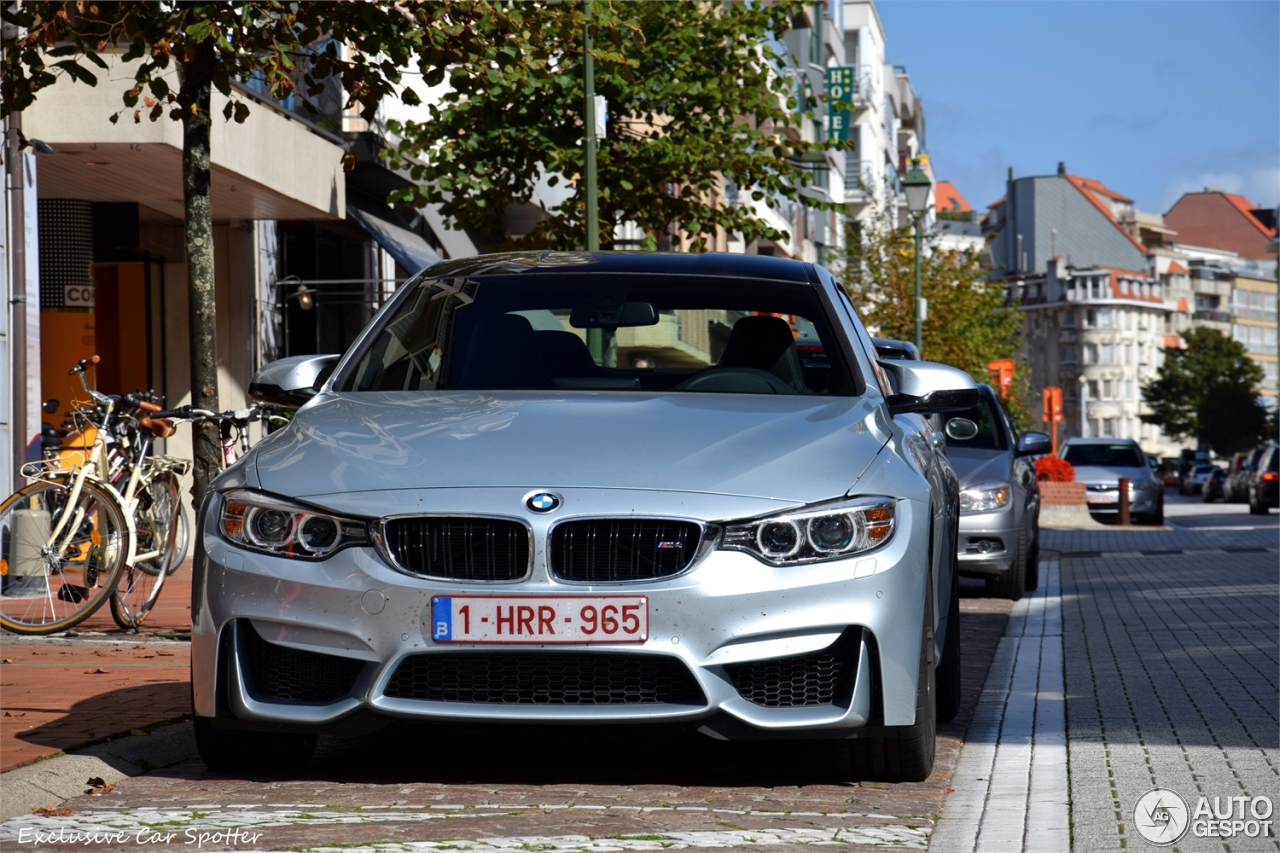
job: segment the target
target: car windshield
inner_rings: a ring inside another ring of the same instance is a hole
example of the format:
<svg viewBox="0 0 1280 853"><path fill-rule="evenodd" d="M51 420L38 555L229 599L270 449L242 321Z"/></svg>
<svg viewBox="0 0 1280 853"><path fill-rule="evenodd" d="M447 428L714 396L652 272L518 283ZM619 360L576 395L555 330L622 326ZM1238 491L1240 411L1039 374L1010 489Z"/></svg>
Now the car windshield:
<svg viewBox="0 0 1280 853"><path fill-rule="evenodd" d="M1067 446L1064 458L1074 466L1087 466L1133 468L1140 467L1144 464L1140 453L1137 448L1130 444L1116 443L1118 444L1072 444Z"/></svg>
<svg viewBox="0 0 1280 853"><path fill-rule="evenodd" d="M949 415L947 419L964 418L974 422L978 426L976 435L968 439L956 439L946 433L946 446L952 447L993 450L1002 450L1006 449L1002 431L999 427L999 415L993 408L991 402L984 397L978 406L971 409Z"/></svg>
<svg viewBox="0 0 1280 853"><path fill-rule="evenodd" d="M861 389L839 346L814 288L807 284L707 277L591 275L559 273L445 281L429 279L413 284L359 355L354 368L335 386L346 391L531 390L683 391L807 395L856 395Z"/></svg>

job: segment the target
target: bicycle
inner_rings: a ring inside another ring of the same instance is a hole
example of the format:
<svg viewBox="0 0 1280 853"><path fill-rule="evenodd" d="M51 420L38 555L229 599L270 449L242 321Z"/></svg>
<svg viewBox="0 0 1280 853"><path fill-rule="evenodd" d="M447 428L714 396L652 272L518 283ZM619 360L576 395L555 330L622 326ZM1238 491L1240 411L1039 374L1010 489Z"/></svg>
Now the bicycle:
<svg viewBox="0 0 1280 853"><path fill-rule="evenodd" d="M102 474L108 473L106 432L116 413L117 398L93 394L102 411L101 423L95 426L90 445L78 464L68 471L48 462L28 463L21 472L33 481L0 503L0 626L17 634L42 635L67 630L95 613L114 592L124 566L134 558L134 523L117 491ZM82 375L87 365L99 361L96 356L82 361L70 373Z"/></svg>

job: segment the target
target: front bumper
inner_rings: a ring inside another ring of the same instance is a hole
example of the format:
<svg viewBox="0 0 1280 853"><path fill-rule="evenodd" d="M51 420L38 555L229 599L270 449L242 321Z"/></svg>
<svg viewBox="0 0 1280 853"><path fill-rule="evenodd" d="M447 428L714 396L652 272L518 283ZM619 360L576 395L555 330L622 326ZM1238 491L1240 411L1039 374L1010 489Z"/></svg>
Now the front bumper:
<svg viewBox="0 0 1280 853"><path fill-rule="evenodd" d="M973 575L986 576L1001 574L1011 569L1017 551L1019 519L1012 503L1003 509L981 513L961 514L959 522L959 533L957 545L959 570L962 575Z"/></svg>
<svg viewBox="0 0 1280 853"><path fill-rule="evenodd" d="M1119 515L1119 486L1100 487L1096 486L1088 486L1086 490L1087 508L1091 514L1107 517ZM1138 488L1131 486L1129 491L1130 511L1131 515L1146 515L1154 513L1157 509L1162 491L1162 487Z"/></svg>
<svg viewBox="0 0 1280 853"><path fill-rule="evenodd" d="M255 725L336 726L357 714L435 721L657 723L695 723L719 734L744 726L757 735L846 737L868 724L908 725L914 722L918 664L925 605L929 525L926 511L914 501L899 500L894 538L879 550L844 560L786 568L771 567L742 552L712 550L678 576L656 581L575 585L554 579L546 566L546 533L552 518L530 516L535 538L531 576L517 583L487 584L423 579L391 569L373 548L348 548L319 563L276 557L236 547L216 534L215 500L208 501L197 547L193 605L192 676L195 714ZM401 663L415 656L484 651L492 654L564 652L565 646L438 644L431 637L431 598L451 595L544 596L581 595L646 595L649 603L649 637L644 643L571 646L572 651L590 655L658 657L687 668L703 698L695 703L575 704L422 700L388 695L388 684ZM793 661L833 647L840 649L853 673L846 691L828 704L773 708L746 698L734 684L733 666L762 661ZM355 676L339 695L266 696L254 686L255 644L321 656ZM581 495L565 490L565 506L591 506L596 517L630 514L707 519L712 504L723 506L725 497L647 493ZM524 489L406 491L398 503L425 512L440 511L441 500L457 515L475 514L487 507L521 505ZM746 517L777 508L775 504L728 517ZM629 508L612 512L602 504L620 500Z"/></svg>

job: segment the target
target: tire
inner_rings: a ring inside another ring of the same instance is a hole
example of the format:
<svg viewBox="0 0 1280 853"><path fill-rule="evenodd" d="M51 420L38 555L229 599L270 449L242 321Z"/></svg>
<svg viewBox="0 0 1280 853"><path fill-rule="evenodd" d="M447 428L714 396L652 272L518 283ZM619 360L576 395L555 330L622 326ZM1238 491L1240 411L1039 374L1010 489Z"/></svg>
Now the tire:
<svg viewBox="0 0 1280 853"><path fill-rule="evenodd" d="M944 723L951 722L958 714L962 697L961 672L961 653L959 595L959 574L953 570L953 576L943 652L935 674L936 694L936 721Z"/></svg>
<svg viewBox="0 0 1280 853"><path fill-rule="evenodd" d="M1021 599L1026 588L1026 575L1027 535L1025 522L1019 530L1017 547L1009 569L1000 575L987 578L986 583L987 594L993 597L1017 601Z"/></svg>
<svg viewBox="0 0 1280 853"><path fill-rule="evenodd" d="M909 726L891 727L886 735L849 741L849 755L855 778L888 782L919 782L928 778L933 770L936 738L935 673L931 650L933 646L932 608L928 606L921 647L918 676L915 723Z"/></svg>
<svg viewBox="0 0 1280 853"><path fill-rule="evenodd" d="M1250 490L1248 493L1248 499L1249 511L1251 515L1265 515L1269 514L1269 507L1261 502L1260 495L1257 494L1257 490Z"/></svg>
<svg viewBox="0 0 1280 853"><path fill-rule="evenodd" d="M74 483L69 476L29 484L0 504L0 556L3 560L4 573L0 590L0 627L22 635L45 635L67 630L95 613L111 595L133 546L123 509L114 493L93 481L85 481L73 504L70 499ZM55 543L48 547L49 538L63 518L79 519L74 530L64 529ZM16 561L36 557L38 561L21 566Z"/></svg>
<svg viewBox="0 0 1280 853"><path fill-rule="evenodd" d="M171 562L167 570L171 576L186 559L190 543L190 523L185 510L180 508L177 531Z"/></svg>
<svg viewBox="0 0 1280 853"><path fill-rule="evenodd" d="M1034 591L1038 588L1039 574L1039 544L1038 539L1039 533L1037 529L1029 550L1025 564L1025 573L1024 590L1028 592Z"/></svg>
<svg viewBox="0 0 1280 853"><path fill-rule="evenodd" d="M124 566L110 603L112 616L117 625L124 630L137 630L153 610L168 575L167 568L171 562L177 534L177 518L182 515L179 486L175 477L161 476L147 484L139 494L134 515L136 541L135 552L144 554L159 551L159 555L144 559L135 559L134 564Z"/></svg>
<svg viewBox="0 0 1280 853"><path fill-rule="evenodd" d="M193 722L196 745L201 759L209 769L218 772L259 772L284 773L300 771L309 763L318 739L317 735L307 734L249 731L230 728L214 728L210 718L195 717Z"/></svg>
<svg viewBox="0 0 1280 853"><path fill-rule="evenodd" d="M1164 505L1163 496L1158 498L1157 508L1153 513L1145 519L1148 524L1155 526L1162 526L1164 523Z"/></svg>

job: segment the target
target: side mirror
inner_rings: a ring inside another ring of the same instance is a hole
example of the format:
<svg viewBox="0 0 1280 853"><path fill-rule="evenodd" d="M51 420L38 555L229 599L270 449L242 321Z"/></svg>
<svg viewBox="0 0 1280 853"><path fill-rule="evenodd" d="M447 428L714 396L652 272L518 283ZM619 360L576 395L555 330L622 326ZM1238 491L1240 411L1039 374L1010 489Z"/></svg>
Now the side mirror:
<svg viewBox="0 0 1280 853"><path fill-rule="evenodd" d="M897 391L885 400L891 415L910 413L936 414L971 409L981 402L977 385L969 374L956 368L928 361L880 360L878 365L890 375L892 385Z"/></svg>
<svg viewBox="0 0 1280 853"><path fill-rule="evenodd" d="M1017 442L1016 452L1018 456L1050 454L1052 448L1052 442L1050 436L1042 432L1028 431L1020 435Z"/></svg>
<svg viewBox="0 0 1280 853"><path fill-rule="evenodd" d="M1147 457L1148 464L1153 470L1157 469L1159 464L1157 459L1153 457Z"/></svg>
<svg viewBox="0 0 1280 853"><path fill-rule="evenodd" d="M270 363L257 372L250 381L248 396L256 402L297 409L314 397L336 366L341 355L325 355L293 356Z"/></svg>

